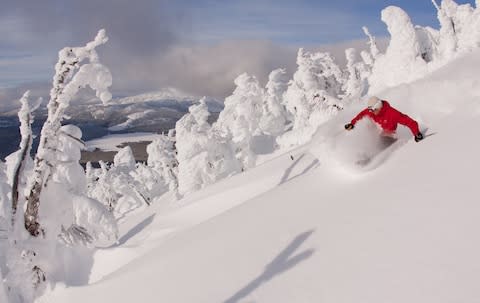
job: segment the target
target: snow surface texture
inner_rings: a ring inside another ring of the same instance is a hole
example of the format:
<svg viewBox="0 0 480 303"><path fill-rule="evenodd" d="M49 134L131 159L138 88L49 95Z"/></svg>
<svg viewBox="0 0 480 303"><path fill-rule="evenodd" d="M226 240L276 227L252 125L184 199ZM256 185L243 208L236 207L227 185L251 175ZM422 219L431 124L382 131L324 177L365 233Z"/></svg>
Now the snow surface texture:
<svg viewBox="0 0 480 303"><path fill-rule="evenodd" d="M165 196L146 211L131 217L121 227L121 237L118 246L96 252L91 280L96 282L88 286L63 288L59 285L37 302L176 302L468 302L478 302L480 292L477 281L480 277L478 234L480 228L477 179L475 173L480 146L474 139L480 115L480 87L476 73L480 64L479 50L444 67L426 78L385 91L384 95L395 106L417 118L437 133L420 143L408 141L375 170L365 173L346 171L331 163L338 153L346 152L333 145L335 130L341 129L343 120L355 113L355 108L340 114L322 127L309 144L278 156L247 172L219 182L180 200L181 206L165 208ZM356 129L349 133L342 132L335 138L346 141L354 136Z"/></svg>

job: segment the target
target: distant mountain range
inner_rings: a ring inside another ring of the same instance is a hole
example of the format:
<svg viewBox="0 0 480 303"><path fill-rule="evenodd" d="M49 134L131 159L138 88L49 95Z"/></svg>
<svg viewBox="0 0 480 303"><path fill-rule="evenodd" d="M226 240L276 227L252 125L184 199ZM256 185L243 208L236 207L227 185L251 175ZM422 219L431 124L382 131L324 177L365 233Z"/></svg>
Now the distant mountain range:
<svg viewBox="0 0 480 303"><path fill-rule="evenodd" d="M152 132L159 133L166 132L175 127L175 123L188 112L188 108L192 105L199 102L201 98L187 95L174 89L169 89L161 91L114 99L106 106L97 100L73 102L66 112L69 117L63 124L75 124L82 129L84 140L89 140L110 134L140 132ZM15 112L0 114L0 141L5 143L0 146L0 155L1 159L17 149L20 138L18 127L19 123ZM207 105L211 113L210 122L214 122L223 108L223 103L212 98L206 98ZM35 122L33 126L34 132L38 135L42 125L46 118L47 111L45 106L35 112Z"/></svg>

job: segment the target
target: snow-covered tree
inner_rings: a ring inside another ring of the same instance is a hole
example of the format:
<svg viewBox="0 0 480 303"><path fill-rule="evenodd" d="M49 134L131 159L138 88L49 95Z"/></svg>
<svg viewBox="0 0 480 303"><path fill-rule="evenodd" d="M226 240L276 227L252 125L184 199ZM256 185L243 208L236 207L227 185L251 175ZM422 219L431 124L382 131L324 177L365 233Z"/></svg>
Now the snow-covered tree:
<svg viewBox="0 0 480 303"><path fill-rule="evenodd" d="M453 1L450 0L442 1L440 8L435 0L431 0L437 9L437 15L441 26L440 30L439 43L440 53L443 58L451 58L456 51L458 42L456 24L456 20L454 20L454 15L457 8L457 4Z"/></svg>
<svg viewBox="0 0 480 303"><path fill-rule="evenodd" d="M99 162L100 168L96 169L92 167L91 163L87 163L86 169L87 187L87 195L99 201L104 205L113 213L118 197L113 187L114 184L110 181L110 177L108 164L100 160Z"/></svg>
<svg viewBox="0 0 480 303"><path fill-rule="evenodd" d="M234 145L235 153L236 157L242 162L242 170L248 169L254 165L256 160L256 156L252 149L252 140L254 136L262 134L262 130L260 126L260 122L262 118L263 110L264 91L260 85L256 77L243 73L235 79L236 88L231 96L225 98L225 106L214 126L216 133L222 134L221 136L225 138L230 137Z"/></svg>
<svg viewBox="0 0 480 303"><path fill-rule="evenodd" d="M417 34L408 14L400 8L394 6L390 6L381 11L382 21L387 24L388 30L391 36L390 42L385 54L379 55L375 61L371 75L369 79L370 89L370 93L378 92L386 87L391 87L403 83L409 82L424 76L427 71L427 64L423 58L420 46L417 40Z"/></svg>
<svg viewBox="0 0 480 303"><path fill-rule="evenodd" d="M415 26L416 38L419 45L419 49L420 51L421 57L425 62L429 63L435 61L439 59L439 50L438 48L439 32L430 27Z"/></svg>
<svg viewBox="0 0 480 303"><path fill-rule="evenodd" d="M65 48L59 52L59 60L55 67L56 71L53 82L53 86L50 93L50 100L48 104L48 114L47 119L42 128L39 146L35 158L35 164L32 181L27 199L27 209L25 213L25 226L32 236L38 236L46 231L41 226L41 222L38 221L38 214L40 206L40 196L43 188L48 187L48 182L52 173L56 166L55 159L52 158L52 152L58 149L58 134L62 121L65 116L65 111L79 89L88 86L95 90L97 95L103 102L107 102L111 99L111 95L107 88L112 85L112 78L109 70L103 65L99 61L95 48L100 45L106 43L108 39L104 30L100 30L95 39L83 47L69 48ZM90 63L83 64L86 59Z"/></svg>
<svg viewBox="0 0 480 303"><path fill-rule="evenodd" d="M41 99L37 100L36 104L31 105L28 100L30 92L26 91L20 100L21 107L18 113L19 123L20 121L20 132L21 138L18 152L11 153L6 159L8 180L12 188L11 195L11 224L14 225L17 216L17 209L19 206L23 208L24 198L19 196L24 192L26 184L26 175L24 172L32 168L32 160L30 156L30 152L32 147L33 137L31 125L33 122L34 118L32 113L37 109L40 104ZM19 212L22 217L24 212Z"/></svg>
<svg viewBox="0 0 480 303"><path fill-rule="evenodd" d="M177 178L178 172L178 161L176 156L175 139L170 131L168 136L163 135L156 139L150 144L147 147L147 151L148 157L147 164L158 173L161 180L167 186L170 191L175 191L178 187L178 182Z"/></svg>
<svg viewBox="0 0 480 303"><path fill-rule="evenodd" d="M121 219L128 213L143 206L147 206L151 204L152 195L158 194L155 188L149 188L150 182L145 180L153 173L143 165L137 165L131 149L128 145L118 151L111 166L100 160L100 169L94 169L89 166L87 172L88 185L87 186L88 196L99 201L106 207L107 207L117 220Z"/></svg>
<svg viewBox="0 0 480 303"><path fill-rule="evenodd" d="M345 93L344 98L348 99L353 101L358 99L366 93L367 85L368 87L367 79L370 74L370 72L363 62L356 62L356 51L354 48L350 48L345 51L347 62L346 70L347 78L343 86L343 90Z"/></svg>
<svg viewBox="0 0 480 303"><path fill-rule="evenodd" d="M78 162L80 155L80 146L72 147L82 141L76 137L78 128L69 133L68 127L62 127L61 123L64 117L65 110L79 89L86 86L93 88L102 101L107 101L112 97L107 89L112 80L109 70L100 63L94 48L108 41L102 29L95 39L84 47L64 49L60 52L48 105L48 116L41 133L40 143L32 170L28 169L29 151L32 137L30 128L31 120L31 107L28 106L27 95L22 98L22 108L19 114L22 137L20 149L10 162L9 169L9 177L16 193L12 195L16 202L15 208L20 216L16 216L15 224L8 236L9 248L7 255L8 272L4 276L11 302L31 302L36 295L42 292L47 281L54 281L55 271L63 265L57 249L58 245L73 245L80 241L93 241L97 238L108 238L117 228L108 213L103 211L98 202L89 200L83 194L81 188L83 171ZM61 235L74 241L69 243L59 243ZM24 187L22 182L26 182L26 175L30 181ZM22 197L25 188L26 197ZM90 63L84 64L85 59ZM19 213L19 209L26 210ZM38 240L33 238L41 236Z"/></svg>
<svg viewBox="0 0 480 303"><path fill-rule="evenodd" d="M283 102L283 96L288 87L288 77L285 69L276 69L271 72L269 76L269 80L267 84L263 102L263 113L260 122L260 129L266 134L274 136L278 136L284 132L287 121L287 114Z"/></svg>
<svg viewBox="0 0 480 303"><path fill-rule="evenodd" d="M232 146L208 124L207 120L209 115L208 109L204 99L198 105L194 105L189 108L189 113L177 122L176 127L176 142L178 165L178 189L180 194L184 195L195 191L203 187L227 176L236 173L240 170L240 166L233 153Z"/></svg>
<svg viewBox="0 0 480 303"><path fill-rule="evenodd" d="M23 221L23 211L16 211L19 209L23 210L23 202L25 201L22 195L25 185L27 172L31 167L32 161L30 157L30 151L33 138L31 127L33 121L32 108L28 102L29 92L27 91L20 100L21 108L18 114L20 125L20 130L21 138L19 150L6 158L6 166L1 162L0 169L0 202L1 206L0 213L0 223L1 237L0 241L4 241L9 243L6 250L0 253L0 260L3 262L0 265L0 270L5 278L1 283L5 282L7 291L5 295L18 301L17 298L22 297L28 300L32 300L35 292L34 286L36 279L43 276L43 271L37 269L26 259L22 259L22 252L29 251L23 249L20 234L24 227L19 223ZM32 278L32 284L21 282L26 278L28 282ZM17 266L18 262L22 265Z"/></svg>
<svg viewBox="0 0 480 303"><path fill-rule="evenodd" d="M136 164L133 152L130 146L126 146L122 148L115 154L113 161L114 165L114 167L127 171L131 171L135 169L135 164Z"/></svg>
<svg viewBox="0 0 480 303"><path fill-rule="evenodd" d="M362 52L361 56L363 57L364 63L370 66L373 66L373 64L378 57L380 53L378 49L375 37L371 34L366 26L362 27L362 28L365 34L369 39L368 45L369 43L370 52Z"/></svg>
<svg viewBox="0 0 480 303"><path fill-rule="evenodd" d="M144 205L150 205L151 199L142 184L137 181L134 176L137 166L132 150L129 146L125 146L115 155L113 167L109 170L113 187L119 197L117 202L116 209L117 216L121 214L122 215L129 211Z"/></svg>
<svg viewBox="0 0 480 303"><path fill-rule="evenodd" d="M207 121L209 114L205 102L198 105L194 105L189 108L190 113L186 115L176 123L176 136L177 140L176 144L179 164L178 169L178 173L179 193L186 194L197 190L208 184L214 183L209 171L214 165L209 162L207 148L209 143L208 133L210 126Z"/></svg>
<svg viewBox="0 0 480 303"><path fill-rule="evenodd" d="M112 243L116 240L117 232L117 228L116 223L113 217L103 205L99 201L86 197L86 176L82 167L79 162L84 144L81 140L82 133L80 129L73 125L64 125L59 129L58 147L56 160L57 166L52 175L52 187L48 187L45 191L44 195L51 198L45 199L38 215L51 232L52 236L58 233L67 245L75 245L79 243L88 245L97 241L103 243L108 242ZM57 213L56 220L52 220L51 215ZM64 200L72 202L66 204Z"/></svg>
<svg viewBox="0 0 480 303"><path fill-rule="evenodd" d="M330 54L318 52L314 53L308 52L301 48L298 52L297 59L298 68L289 84L288 88L284 96L285 106L289 113L289 119L293 125L293 132L288 132L276 141L282 146L302 144L308 140L319 125L325 122L344 107L340 102L340 97L343 93L342 88L344 81L343 74L341 70L334 61Z"/></svg>
<svg viewBox="0 0 480 303"><path fill-rule="evenodd" d="M84 144L81 140L81 131L78 127L71 125L66 125L59 128L57 140L57 149L51 152L50 158L57 163L49 178L49 186L43 189L41 195L42 203L38 213L38 218L46 232L42 236L41 241L32 241L31 236L23 227L22 216L18 216L13 230L9 235L8 240L10 244L6 257L8 268L5 280L9 290L10 302L30 302L43 288L46 281L57 281L65 265L63 255L64 247L69 246L83 245L92 246L111 244L117 239L117 226L113 217L101 203L86 196L86 176L79 162L81 155L80 151ZM23 197L18 201L25 201ZM32 283L24 283L28 280Z"/></svg>
<svg viewBox="0 0 480 303"><path fill-rule="evenodd" d="M460 53L467 52L480 47L480 10L477 3L476 9L469 4L458 5L454 0L442 0L440 7L435 0L432 1L437 10L437 14L440 24L439 47L439 51L443 59L449 61L458 52Z"/></svg>
<svg viewBox="0 0 480 303"><path fill-rule="evenodd" d="M330 116L338 111L339 107L339 101L338 97L342 92L343 77L340 69L329 54L320 52L314 53L308 52L301 48L298 52L297 59L298 68L290 82L284 97L286 108L292 114L294 123L293 128L296 129L308 126L317 126L327 120ZM310 118L314 116L314 120Z"/></svg>

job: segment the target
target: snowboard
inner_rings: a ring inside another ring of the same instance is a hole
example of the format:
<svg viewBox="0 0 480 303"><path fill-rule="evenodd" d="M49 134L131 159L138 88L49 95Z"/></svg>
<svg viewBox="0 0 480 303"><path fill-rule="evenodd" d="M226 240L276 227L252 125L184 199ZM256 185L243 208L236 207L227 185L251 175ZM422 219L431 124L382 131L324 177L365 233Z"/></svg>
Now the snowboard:
<svg viewBox="0 0 480 303"><path fill-rule="evenodd" d="M411 140L413 140L411 137L407 138L393 138L390 142L386 141L383 147L379 149L376 153L369 155L365 154L361 154L355 164L360 170L365 171L371 170L377 167L386 161L389 156L395 151ZM424 135L424 139L416 144L420 144L423 142L429 137L437 133L428 133L428 128L421 131Z"/></svg>
<svg viewBox="0 0 480 303"><path fill-rule="evenodd" d="M392 152L400 147L408 141L408 139L400 138L395 138L395 139L381 147L378 151L372 154L368 154L364 153L359 155L358 159L356 160L355 165L359 167L363 170L367 170L372 169L376 167L375 163L379 164L380 160L385 160Z"/></svg>

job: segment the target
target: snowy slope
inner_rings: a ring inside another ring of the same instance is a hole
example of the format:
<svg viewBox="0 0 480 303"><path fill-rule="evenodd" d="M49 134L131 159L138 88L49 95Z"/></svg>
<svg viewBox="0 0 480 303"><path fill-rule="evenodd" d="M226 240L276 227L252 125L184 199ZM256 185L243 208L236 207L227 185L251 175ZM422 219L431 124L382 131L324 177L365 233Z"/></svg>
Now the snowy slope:
<svg viewBox="0 0 480 303"><path fill-rule="evenodd" d="M480 84L477 71L480 66L480 52L477 51L448 65L427 78L383 92L380 96L389 99L393 105L419 119L432 135L419 144L411 140L389 155L372 171L357 170L345 156L365 147L362 143L350 144L361 129L346 133L340 130L361 105L341 114L319 130L312 142L296 150L282 154L245 173L220 182L193 194L174 205L168 203L168 197L155 201L155 205L124 223L123 234L117 247L97 251L90 284L80 287L57 287L36 302L276 302L478 302L480 298L478 283L480 276L480 245L477 240L480 228L480 213L478 176L480 145L475 138L480 119ZM402 129L401 136L409 135Z"/></svg>

